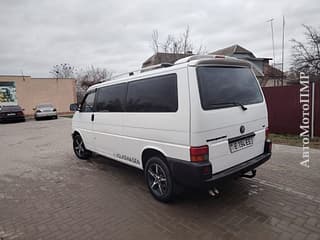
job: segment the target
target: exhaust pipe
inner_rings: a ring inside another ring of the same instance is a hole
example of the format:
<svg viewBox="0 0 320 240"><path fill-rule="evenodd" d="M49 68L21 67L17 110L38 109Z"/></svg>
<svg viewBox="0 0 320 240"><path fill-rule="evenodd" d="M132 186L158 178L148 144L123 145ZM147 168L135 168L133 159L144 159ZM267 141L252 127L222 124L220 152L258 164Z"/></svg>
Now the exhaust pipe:
<svg viewBox="0 0 320 240"><path fill-rule="evenodd" d="M208 189L208 194L212 197L217 197L220 193L218 189L217 188L213 188L209 190Z"/></svg>
<svg viewBox="0 0 320 240"><path fill-rule="evenodd" d="M250 171L251 173L252 174L248 174L246 173L241 175L241 177L248 178L252 178L256 176L256 170L255 169Z"/></svg>

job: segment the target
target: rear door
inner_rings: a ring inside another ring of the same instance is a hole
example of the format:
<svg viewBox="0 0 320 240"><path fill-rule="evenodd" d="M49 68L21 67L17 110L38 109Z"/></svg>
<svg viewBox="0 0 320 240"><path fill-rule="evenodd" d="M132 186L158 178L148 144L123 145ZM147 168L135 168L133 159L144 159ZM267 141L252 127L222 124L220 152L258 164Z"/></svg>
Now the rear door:
<svg viewBox="0 0 320 240"><path fill-rule="evenodd" d="M199 66L199 67L191 69L190 73L193 77L194 81L190 90L194 99L192 102L191 133L191 146L197 146L208 145L209 149L209 158L213 167L213 173L219 172L248 160L263 153L265 138L265 129L267 126L267 114L266 107L260 86L253 73L248 67L238 66Z"/></svg>

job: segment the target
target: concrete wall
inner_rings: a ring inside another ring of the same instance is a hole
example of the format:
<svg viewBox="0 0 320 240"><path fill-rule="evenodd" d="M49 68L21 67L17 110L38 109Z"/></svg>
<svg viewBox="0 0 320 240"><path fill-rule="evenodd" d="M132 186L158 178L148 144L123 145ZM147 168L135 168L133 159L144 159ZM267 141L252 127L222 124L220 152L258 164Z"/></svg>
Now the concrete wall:
<svg viewBox="0 0 320 240"><path fill-rule="evenodd" d="M0 75L0 82L10 82L14 81L16 86L16 91L17 101L20 106L26 110L23 112L27 115L30 115L34 113L33 109L37 104L42 103L52 103L57 109L58 113L64 113L69 112L69 104L76 102L75 79L66 79L44 78L32 78L29 76L6 76Z"/></svg>

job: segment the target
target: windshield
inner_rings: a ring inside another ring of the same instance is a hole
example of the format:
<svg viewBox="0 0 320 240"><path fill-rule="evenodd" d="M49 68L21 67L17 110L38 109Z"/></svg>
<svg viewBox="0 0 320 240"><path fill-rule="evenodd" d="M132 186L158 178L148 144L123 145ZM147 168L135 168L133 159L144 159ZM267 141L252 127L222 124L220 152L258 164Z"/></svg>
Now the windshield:
<svg viewBox="0 0 320 240"><path fill-rule="evenodd" d="M54 106L51 104L40 104L36 107L41 108L49 108Z"/></svg>
<svg viewBox="0 0 320 240"><path fill-rule="evenodd" d="M263 98L256 79L252 72L249 68L239 67L197 67L197 73L202 109L207 110L219 108L237 106L252 104L262 102Z"/></svg>

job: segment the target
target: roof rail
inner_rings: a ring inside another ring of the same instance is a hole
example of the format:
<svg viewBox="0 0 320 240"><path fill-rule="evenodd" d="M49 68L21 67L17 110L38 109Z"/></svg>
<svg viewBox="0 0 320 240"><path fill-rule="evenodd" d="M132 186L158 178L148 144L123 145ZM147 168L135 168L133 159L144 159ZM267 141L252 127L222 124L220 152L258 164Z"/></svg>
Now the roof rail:
<svg viewBox="0 0 320 240"><path fill-rule="evenodd" d="M171 63L161 63L159 64L153 65L146 67L131 71L122 73L114 76L110 79L113 80L114 80L121 77L127 76L131 76L148 71L150 71L156 69L168 67L175 65Z"/></svg>
<svg viewBox="0 0 320 240"><path fill-rule="evenodd" d="M224 58L228 59L233 58L228 56L222 55L217 55L209 54L207 55L195 55L183 58L176 61L175 64L180 64L188 62L195 60L204 59L211 59Z"/></svg>
<svg viewBox="0 0 320 240"><path fill-rule="evenodd" d="M119 78L122 77L127 76L131 76L135 74L140 72L140 69L136 70L132 70L134 71L125 72L114 76L112 76L110 80L114 80Z"/></svg>
<svg viewBox="0 0 320 240"><path fill-rule="evenodd" d="M159 63L161 64L152 65L147 67L141 68L140 72L144 72L160 68L164 68L173 66L175 64L169 63Z"/></svg>
<svg viewBox="0 0 320 240"><path fill-rule="evenodd" d="M238 59L236 58L223 55L217 55L209 54L207 55L194 55L190 56L177 60L174 64L170 63L162 63L142 68L132 71L122 73L112 77L111 80L114 80L118 78L128 76L132 76L141 73L157 69L162 68L170 67L175 65L189 62L194 60L207 59L216 59L220 58L231 59Z"/></svg>

